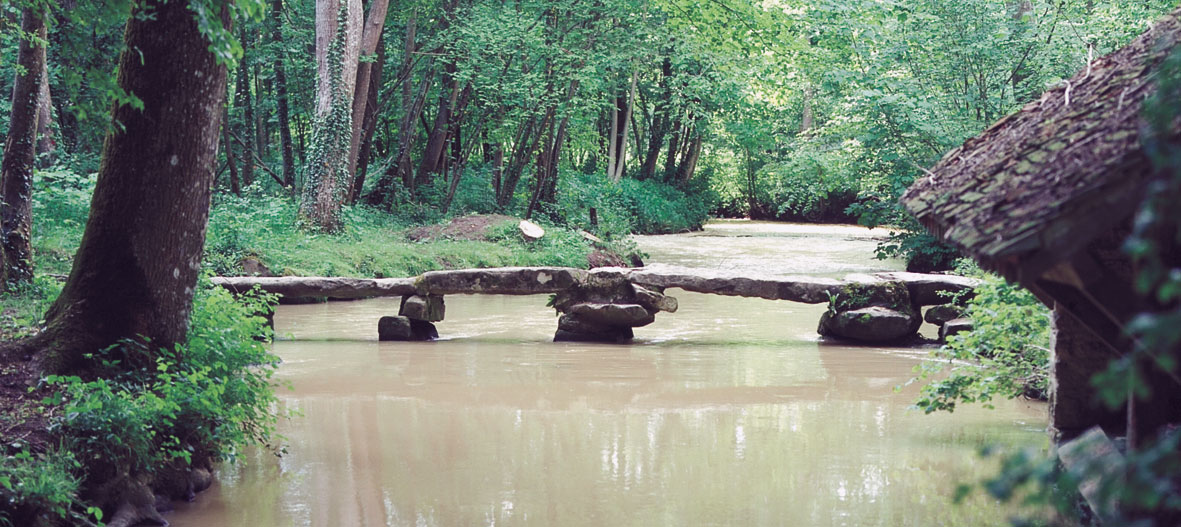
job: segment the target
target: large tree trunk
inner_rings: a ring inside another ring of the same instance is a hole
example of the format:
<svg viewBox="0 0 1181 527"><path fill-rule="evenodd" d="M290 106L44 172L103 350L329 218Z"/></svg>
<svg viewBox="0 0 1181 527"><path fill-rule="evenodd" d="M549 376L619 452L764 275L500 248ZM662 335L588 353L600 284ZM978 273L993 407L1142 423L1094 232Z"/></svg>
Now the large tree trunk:
<svg viewBox="0 0 1181 527"><path fill-rule="evenodd" d="M282 170L284 185L294 194L295 182L295 165L290 124L287 83L284 56L282 50L276 50L273 66L276 96L282 160L283 165ZM283 42L281 26L283 7L282 0L272 0L271 7L272 25L272 40L277 44Z"/></svg>
<svg viewBox="0 0 1181 527"><path fill-rule="evenodd" d="M77 372L87 370L86 356L124 339L142 339L154 349L171 347L185 339L204 243L216 157L221 110L226 91L226 67L216 64L186 2L147 0L136 12L153 16L132 16L125 31L126 46L120 57L118 81L120 88L143 100L143 111L124 104L114 110L113 120L122 124L122 131L108 131L88 221L70 275L59 297L46 314L47 328L31 344L45 351L40 357L43 370L54 372ZM228 26L228 10L222 17Z"/></svg>
<svg viewBox="0 0 1181 527"><path fill-rule="evenodd" d="M2 229L0 243L0 291L12 285L31 281L33 273L31 235L32 176L36 159L38 114L46 65L46 49L32 38L45 42L47 34L43 11L26 7L22 19L22 31L28 38L21 38L17 61L24 73L15 77L9 129L0 167L0 222Z"/></svg>
<svg viewBox="0 0 1181 527"><path fill-rule="evenodd" d="M318 81L316 119L312 136L312 153L309 157L299 215L305 227L322 232L338 232L342 226L340 212L350 190L349 165L349 151L352 131L351 114L360 39L359 0L323 0L317 3L317 56L321 66ZM335 8L335 18L330 25L329 8ZM327 41L323 39L330 30L333 37Z"/></svg>

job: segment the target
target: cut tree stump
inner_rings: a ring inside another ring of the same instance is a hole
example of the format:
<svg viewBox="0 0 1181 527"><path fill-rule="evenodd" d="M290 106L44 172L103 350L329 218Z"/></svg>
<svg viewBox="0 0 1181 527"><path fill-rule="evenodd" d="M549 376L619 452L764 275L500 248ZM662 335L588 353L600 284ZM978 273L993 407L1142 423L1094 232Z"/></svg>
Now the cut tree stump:
<svg viewBox="0 0 1181 527"><path fill-rule="evenodd" d="M545 234L544 229L538 225L527 220L523 220L519 223L518 227L521 233L527 240L534 241L542 238Z"/></svg>

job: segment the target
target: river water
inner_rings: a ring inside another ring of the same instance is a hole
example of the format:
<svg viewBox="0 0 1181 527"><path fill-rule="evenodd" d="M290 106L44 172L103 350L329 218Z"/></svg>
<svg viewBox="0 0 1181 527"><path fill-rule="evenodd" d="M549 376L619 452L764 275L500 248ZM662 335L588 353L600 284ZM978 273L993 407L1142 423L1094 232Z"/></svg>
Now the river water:
<svg viewBox="0 0 1181 527"><path fill-rule="evenodd" d="M681 302L677 314L663 313L629 345L551 343L557 320L545 297L448 296L441 341L425 343L377 343L377 318L398 312L397 298L279 308L276 319L281 378L294 387L280 394L282 406L299 414L279 425L287 452L279 457L261 448L219 471L214 487L167 516L173 526L707 526L842 526L1006 525L1010 510L977 494L958 507L950 501L957 485L987 475L994 467L975 455L984 444L1044 445L1045 406L1007 401L994 410L965 407L952 414L928 415L909 409L917 387L903 387L925 350L850 346L820 342L815 331L823 306L667 291ZM724 221L711 223L702 233L637 238L652 263L772 273L834 276L899 268L871 257L878 233L861 228Z"/></svg>

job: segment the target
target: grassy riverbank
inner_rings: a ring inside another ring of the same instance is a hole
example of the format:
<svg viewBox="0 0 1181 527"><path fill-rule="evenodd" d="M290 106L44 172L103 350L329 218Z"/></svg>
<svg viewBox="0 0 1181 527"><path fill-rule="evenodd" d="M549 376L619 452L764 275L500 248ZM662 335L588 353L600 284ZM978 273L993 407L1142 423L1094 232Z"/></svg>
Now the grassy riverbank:
<svg viewBox="0 0 1181 527"><path fill-rule="evenodd" d="M494 216L504 221L484 222L477 228L460 231L437 228L434 236L428 226L448 224L451 220L473 214L489 215L495 211L482 202L459 195L450 216L409 204L391 211L362 206L345 208L345 228L336 235L313 234L297 228L298 206L293 199L247 188L241 196L226 194L216 196L210 215L204 265L216 274L230 275L244 273L243 262L253 259L277 275L387 277L412 276L429 270L482 267L543 265L588 267L588 257L627 258L635 249L627 237L634 233L678 232L698 229L706 219L705 206L692 206L685 194L666 186L630 180L614 185L585 178L571 178L556 206L533 218L547 230L542 240L525 241L516 230L512 216ZM94 180L65 172L39 174L35 182L34 207L34 231L35 265L39 274L67 275L86 220ZM603 243L591 243L579 230L596 235Z"/></svg>

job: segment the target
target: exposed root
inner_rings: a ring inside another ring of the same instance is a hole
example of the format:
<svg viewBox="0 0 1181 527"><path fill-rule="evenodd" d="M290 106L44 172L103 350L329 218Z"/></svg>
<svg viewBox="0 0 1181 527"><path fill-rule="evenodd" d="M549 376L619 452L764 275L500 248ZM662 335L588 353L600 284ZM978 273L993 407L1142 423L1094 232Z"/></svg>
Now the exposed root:
<svg viewBox="0 0 1181 527"><path fill-rule="evenodd" d="M147 486L140 483L135 483L125 490L119 504L107 527L131 527L145 523L167 526L168 522L160 515L155 506L155 496Z"/></svg>

